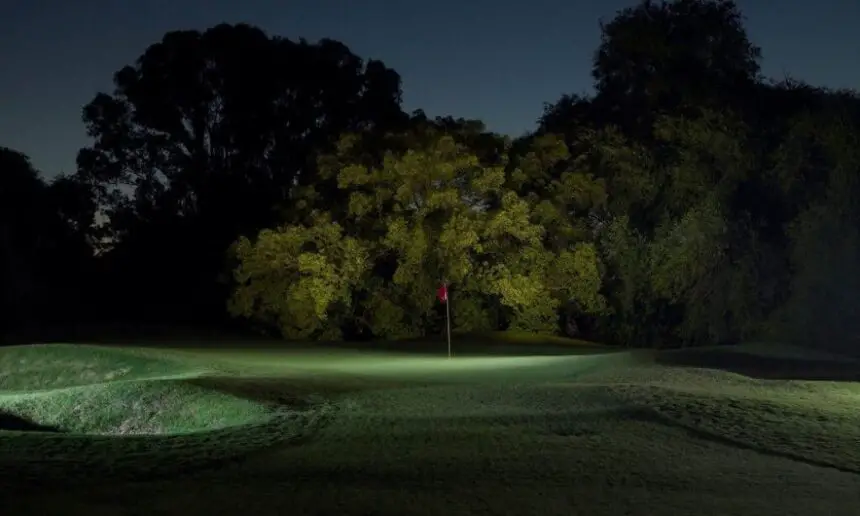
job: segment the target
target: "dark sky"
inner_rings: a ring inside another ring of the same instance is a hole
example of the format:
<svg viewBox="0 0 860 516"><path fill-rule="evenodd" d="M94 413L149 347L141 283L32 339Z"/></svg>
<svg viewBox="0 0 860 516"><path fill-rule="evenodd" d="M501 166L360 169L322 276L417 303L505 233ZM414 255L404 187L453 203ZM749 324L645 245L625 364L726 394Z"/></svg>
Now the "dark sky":
<svg viewBox="0 0 860 516"><path fill-rule="evenodd" d="M438 0L423 2L409 0L5 0L0 19L0 144L26 153L46 175L73 171L76 151L88 142L80 117L81 109L99 90L112 91L111 74L137 58L148 45L159 40L167 30L204 29L221 22L248 22L272 34L315 41L325 36L345 42L359 57L380 59L402 74L406 110L422 108L431 116L447 114L484 119L490 129L515 136L532 129L545 101L555 101L563 92L587 92L591 90L590 61L599 41L599 18L610 19L618 9L634 4L636 0ZM821 86L860 88L860 0L739 0L750 38L763 49L765 75L777 78L789 75Z"/></svg>

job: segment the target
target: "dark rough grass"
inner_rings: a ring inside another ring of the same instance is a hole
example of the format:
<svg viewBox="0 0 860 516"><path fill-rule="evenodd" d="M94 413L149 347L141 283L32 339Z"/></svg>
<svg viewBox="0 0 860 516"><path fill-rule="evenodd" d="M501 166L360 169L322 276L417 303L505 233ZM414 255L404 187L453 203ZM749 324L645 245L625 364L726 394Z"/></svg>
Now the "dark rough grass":
<svg viewBox="0 0 860 516"><path fill-rule="evenodd" d="M692 367L717 369L755 378L768 379L859 382L860 378L860 363L847 357L841 360L806 357L792 357L770 356L753 353L736 352L730 349L708 348L704 349L691 349L665 352L656 355L656 362L661 365L679 367Z"/></svg>
<svg viewBox="0 0 860 516"><path fill-rule="evenodd" d="M553 384L427 386L415 389L365 390L341 401L329 424L300 446L275 447L246 461L175 480L84 486L73 491L53 491L53 499L41 501L22 495L16 505L23 510L52 507L105 515L122 507L130 514L269 514L394 515L473 514L646 515L658 514L769 515L855 515L859 477L691 435L687 429L668 423L648 407L628 404L604 385L564 382Z"/></svg>
<svg viewBox="0 0 860 516"><path fill-rule="evenodd" d="M850 357L824 354L786 346L742 346L734 348L710 348L673 351L654 354L653 363L666 367L664 380L646 385L626 386L626 394L632 399L705 438L721 439L767 453L860 474L860 362Z"/></svg>
<svg viewBox="0 0 860 516"><path fill-rule="evenodd" d="M664 419L667 424L672 423L691 432L696 437L739 446L762 453L791 459L818 466L830 467L842 471L860 475L860 419L857 413L857 403L829 404L819 405L805 401L799 401L784 393L779 396L751 396L740 393L724 392L720 393L688 392L674 388L653 386L649 388L630 388L628 392L629 399ZM860 388L856 394L860 399Z"/></svg>
<svg viewBox="0 0 860 516"><path fill-rule="evenodd" d="M311 412L283 413L263 422L214 430L172 435L140 436L99 436L61 433L45 434L29 432L0 432L0 481L38 485L84 485L107 478L114 480L139 480L173 478L205 468L210 468L252 456L276 445L298 441L310 435L326 416L324 408Z"/></svg>
<svg viewBox="0 0 860 516"><path fill-rule="evenodd" d="M667 366L663 356L647 353L529 359L530 367L515 367L517 360L464 359L453 362L426 358L338 352L302 359L304 352L242 346L201 351L185 346L175 352L146 351L167 361L184 363L191 372L209 363L214 373L171 379L185 386L270 407L292 407L292 420L279 430L273 421L258 424L260 435L233 427L211 432L151 437L98 438L52 434L16 433L5 457L0 454L0 472L20 466L24 451L33 457L49 446L58 460L35 462L31 477L55 479L48 487L8 477L4 509L17 514L193 514L472 515L478 514L641 515L668 514L757 515L856 515L860 502L860 475L852 472L857 463L859 385L853 383L759 380L710 367L722 358L706 353L695 364ZM275 442L266 440L281 432L299 439ZM73 487L59 477L80 471ZM489 364L503 369L495 372L480 368Z"/></svg>

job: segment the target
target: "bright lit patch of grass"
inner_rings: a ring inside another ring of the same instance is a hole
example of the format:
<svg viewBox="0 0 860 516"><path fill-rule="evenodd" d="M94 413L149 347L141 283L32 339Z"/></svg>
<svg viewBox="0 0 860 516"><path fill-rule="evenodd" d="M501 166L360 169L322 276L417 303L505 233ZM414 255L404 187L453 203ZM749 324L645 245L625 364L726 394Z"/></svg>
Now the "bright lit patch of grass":
<svg viewBox="0 0 860 516"><path fill-rule="evenodd" d="M172 434L214 429L266 421L271 418L271 411L259 403L223 394L191 385L181 380L114 382L13 395L0 395L0 410L39 424L74 433L126 435L131 434Z"/></svg>
<svg viewBox="0 0 860 516"><path fill-rule="evenodd" d="M141 352L95 346L52 344L0 348L0 391L29 391L96 384L107 382L196 375L207 371L202 367L192 367L187 363L177 360L171 360Z"/></svg>
<svg viewBox="0 0 860 516"><path fill-rule="evenodd" d="M607 348L607 346L592 342L579 339L575 339L551 334L528 332L522 331L511 330L507 331L490 332L470 335L471 337L483 340L490 340L512 345L549 345L569 347L581 347Z"/></svg>
<svg viewBox="0 0 860 516"><path fill-rule="evenodd" d="M312 430L329 409L324 403L310 406L299 398L271 397L251 385L237 390L235 379L218 376L217 368L207 367L204 361L186 361L152 350L122 350L89 346L43 345L0 349L0 471L14 472L15 478L54 479L84 479L107 472L135 477L180 472L191 467L243 456L258 450L299 437Z"/></svg>

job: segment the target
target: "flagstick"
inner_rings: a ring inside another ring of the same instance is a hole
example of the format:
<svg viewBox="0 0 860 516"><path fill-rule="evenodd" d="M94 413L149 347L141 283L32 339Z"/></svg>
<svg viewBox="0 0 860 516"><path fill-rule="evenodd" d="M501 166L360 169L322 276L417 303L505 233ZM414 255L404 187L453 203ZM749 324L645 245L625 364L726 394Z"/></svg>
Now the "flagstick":
<svg viewBox="0 0 860 516"><path fill-rule="evenodd" d="M445 284L446 298L446 312L447 330L448 352L448 356L449 360L452 356L451 339L450 313L450 292L448 291L447 284Z"/></svg>

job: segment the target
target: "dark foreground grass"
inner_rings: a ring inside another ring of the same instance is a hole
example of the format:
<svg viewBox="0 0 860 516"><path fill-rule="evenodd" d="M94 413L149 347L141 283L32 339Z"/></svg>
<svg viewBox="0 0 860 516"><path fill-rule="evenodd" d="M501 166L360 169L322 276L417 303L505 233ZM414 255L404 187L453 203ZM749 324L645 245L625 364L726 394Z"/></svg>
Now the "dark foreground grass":
<svg viewBox="0 0 860 516"><path fill-rule="evenodd" d="M785 347L741 346L734 348L710 348L656 353L646 362L633 368L601 372L621 399L647 409L703 438L718 440L765 453L860 474L860 383L852 380L860 378L860 363L848 357L824 356Z"/></svg>
<svg viewBox="0 0 860 516"><path fill-rule="evenodd" d="M717 347L713 348L677 350L658 353L654 358L657 363L664 366L706 368L725 371L754 378L776 380L837 381L860 382L860 362L850 357L816 353L811 351L785 346L750 345L751 346Z"/></svg>
<svg viewBox="0 0 860 516"><path fill-rule="evenodd" d="M302 445L273 447L246 460L184 477L123 485L98 479L70 490L22 490L13 508L47 515L83 511L89 514L315 514L348 515L518 514L601 515L631 514L792 515L855 515L856 511L858 476L754 451L711 439L705 439L667 421L646 407L633 406L617 399L605 386L564 382L551 385L499 385L445 386L365 391L340 403L330 423Z"/></svg>
<svg viewBox="0 0 860 516"><path fill-rule="evenodd" d="M688 392L651 390L648 404L657 412L704 436L748 447L752 450L802 461L812 465L825 466L860 475L860 418L858 414L860 402L860 389L854 388L852 402L838 402L828 396L839 389L839 385L820 385L811 393L816 400L791 399L791 392L778 396L754 396L725 393L708 395Z"/></svg>
<svg viewBox="0 0 860 516"><path fill-rule="evenodd" d="M225 376L215 369L142 350L121 350L89 346L45 345L0 348L0 476L40 483L81 483L106 474L117 478L136 479L185 474L191 470L247 456L274 445L304 437L323 421L328 409L325 403L312 403L297 397L278 399L259 389L259 385L250 380L241 390L235 387L242 380Z"/></svg>
<svg viewBox="0 0 860 516"><path fill-rule="evenodd" d="M29 394L16 390L7 397L78 394L133 399L142 388L153 400L174 399L162 417L168 434L109 436L43 432L0 432L0 471L25 471L29 477L5 477L4 512L27 514L329 514L336 515L585 514L856 515L860 502L860 476L857 472L860 419L860 390L857 383L757 379L711 367L718 362L711 353L671 366L661 354L578 355L456 358L353 351L252 348L244 344L235 348L123 351L101 348L79 348L81 363L90 351L114 353L117 360L142 360L126 380L53 388ZM216 414L233 414L221 429L200 431L201 424L216 428ZM6 382L24 389L28 381L8 370ZM187 408L208 405L207 417L185 415ZM115 428L119 418L104 416L103 427ZM171 374L143 362L147 357L160 362ZM52 401L61 413L67 402Z"/></svg>
<svg viewBox="0 0 860 516"><path fill-rule="evenodd" d="M325 410L311 413L283 413L260 422L207 431L169 435L137 435L120 437L77 434L22 432L0 432L0 482L9 481L31 485L57 485L76 486L104 480L137 480L175 478L205 468L217 467L236 460L242 460L275 445L297 441L310 434L325 415Z"/></svg>

